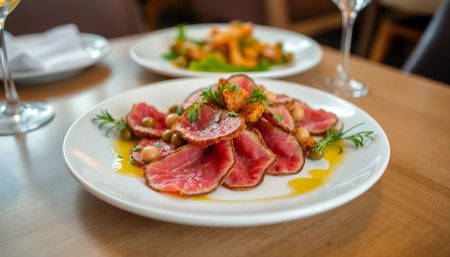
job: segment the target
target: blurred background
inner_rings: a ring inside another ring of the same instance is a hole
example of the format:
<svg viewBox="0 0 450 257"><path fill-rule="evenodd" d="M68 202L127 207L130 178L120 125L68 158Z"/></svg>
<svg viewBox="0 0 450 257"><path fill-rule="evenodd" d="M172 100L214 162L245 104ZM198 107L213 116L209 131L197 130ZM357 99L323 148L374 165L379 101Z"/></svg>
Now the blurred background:
<svg viewBox="0 0 450 257"><path fill-rule="evenodd" d="M299 32L313 38L322 44L338 49L340 45L341 25L340 12L331 0L226 0L72 0L58 1L54 0L22 0L16 11L12 13L5 28L14 35L43 32L57 25L68 23L76 23L81 31L95 33L110 38L156 30L185 22L190 24L210 22L227 22L234 19L283 28ZM403 66L421 37L435 12L443 0L373 0L373 2L360 13L356 21L351 53L359 56L400 68Z"/></svg>

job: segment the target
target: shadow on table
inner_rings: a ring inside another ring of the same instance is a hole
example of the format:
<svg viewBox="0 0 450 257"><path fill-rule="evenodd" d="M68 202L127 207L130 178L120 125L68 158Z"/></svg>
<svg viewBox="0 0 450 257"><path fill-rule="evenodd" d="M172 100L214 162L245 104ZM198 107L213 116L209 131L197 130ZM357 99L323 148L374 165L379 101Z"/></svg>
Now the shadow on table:
<svg viewBox="0 0 450 257"><path fill-rule="evenodd" d="M44 96L41 98L53 98L72 94L94 87L103 81L105 81L112 73L110 68L106 65L101 64L97 64L80 72L80 73L69 78L53 82L41 84L26 85L22 85L18 84L17 87L20 97L24 100L37 100L36 96Z"/></svg>
<svg viewBox="0 0 450 257"><path fill-rule="evenodd" d="M378 210L382 196L382 184L378 183L366 194L340 208L306 219L274 225L244 228L212 228L181 225L162 222L138 216L114 207L96 198L85 191L80 191L78 197L78 207L80 219L91 237L99 241L99 245L105 246L109 255L130 256L144 255L149 256L258 256L279 256L279 252L288 253L293 256L318 256L325 255L329 251L350 247L366 231L370 228L371 221Z"/></svg>

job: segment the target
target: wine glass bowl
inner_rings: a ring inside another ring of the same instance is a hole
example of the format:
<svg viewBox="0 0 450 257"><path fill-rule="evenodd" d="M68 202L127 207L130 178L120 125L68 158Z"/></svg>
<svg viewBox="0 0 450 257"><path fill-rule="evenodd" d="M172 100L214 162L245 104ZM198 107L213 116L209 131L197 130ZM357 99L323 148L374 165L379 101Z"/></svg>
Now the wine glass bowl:
<svg viewBox="0 0 450 257"><path fill-rule="evenodd" d="M332 0L337 6L340 9L342 18L342 28L341 51L341 60L339 65L337 66L335 75L326 79L323 86L325 90L329 91L336 95L347 98L352 98L361 97L368 94L369 90L363 83L350 77L348 61L350 53L352 33L354 22L357 16L357 13L368 5L372 0Z"/></svg>
<svg viewBox="0 0 450 257"><path fill-rule="evenodd" d="M5 29L4 25L7 17L15 8L19 4L20 0L0 0L0 43L1 51L0 55L1 73L5 91L5 103L0 104L0 135L6 135L22 133L41 127L50 121L54 115L54 110L49 104L41 102L22 102L19 97L10 71L4 33Z"/></svg>

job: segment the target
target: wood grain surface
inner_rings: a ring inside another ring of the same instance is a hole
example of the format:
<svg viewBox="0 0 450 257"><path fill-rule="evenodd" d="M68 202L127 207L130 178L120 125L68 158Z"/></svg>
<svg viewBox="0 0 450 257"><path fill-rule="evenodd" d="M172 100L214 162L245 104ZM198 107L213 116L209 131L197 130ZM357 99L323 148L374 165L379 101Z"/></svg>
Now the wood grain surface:
<svg viewBox="0 0 450 257"><path fill-rule="evenodd" d="M141 217L116 208L87 193L70 175L63 160L62 144L65 133L75 119L94 104L112 95L156 81L169 79L142 69L128 57L128 48L139 36L112 40L112 52L99 64L85 70L75 77L58 82L39 85L17 86L23 100L47 100L55 107L56 115L53 121L44 127L24 135L0 137L0 256L237 256L421 256L450 256L450 87L421 77L403 74L398 70L353 57L350 64L352 74L370 86L369 96L351 101L373 116L386 131L391 145L391 159L385 174L368 192L339 208L313 217L281 224L246 228L208 228L171 224ZM322 76L332 74L339 58L337 51L324 47L324 57L319 66L305 73L286 78L286 80L312 85Z"/></svg>

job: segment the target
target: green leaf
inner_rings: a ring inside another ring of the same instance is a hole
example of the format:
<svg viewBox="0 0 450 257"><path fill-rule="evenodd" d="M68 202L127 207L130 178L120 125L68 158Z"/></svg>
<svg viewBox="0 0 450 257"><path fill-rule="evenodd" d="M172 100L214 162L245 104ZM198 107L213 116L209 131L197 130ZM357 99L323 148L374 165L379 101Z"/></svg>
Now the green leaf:
<svg viewBox="0 0 450 257"><path fill-rule="evenodd" d="M267 97L265 94L264 90L260 88L256 87L257 88L253 88L252 93L249 99L249 101L250 103L257 102L261 103L264 107L265 108L267 108Z"/></svg>
<svg viewBox="0 0 450 257"><path fill-rule="evenodd" d="M186 110L188 118L191 123L197 121L199 117L198 113L198 109L200 108L203 103L204 102L198 102L200 103L195 103L193 104Z"/></svg>
<svg viewBox="0 0 450 257"><path fill-rule="evenodd" d="M179 56L176 52L172 51L170 51L165 53L161 56L165 59L171 61L175 59Z"/></svg>
<svg viewBox="0 0 450 257"><path fill-rule="evenodd" d="M279 122L282 120L283 120L284 116L280 114L276 114L273 116L276 121Z"/></svg>
<svg viewBox="0 0 450 257"><path fill-rule="evenodd" d="M233 111L229 111L228 114L228 116L232 117L236 117L241 115L240 114Z"/></svg>
<svg viewBox="0 0 450 257"><path fill-rule="evenodd" d="M176 26L177 28L178 33L177 38L177 40L184 41L187 39L186 36L185 27L186 29L186 23L181 23Z"/></svg>

